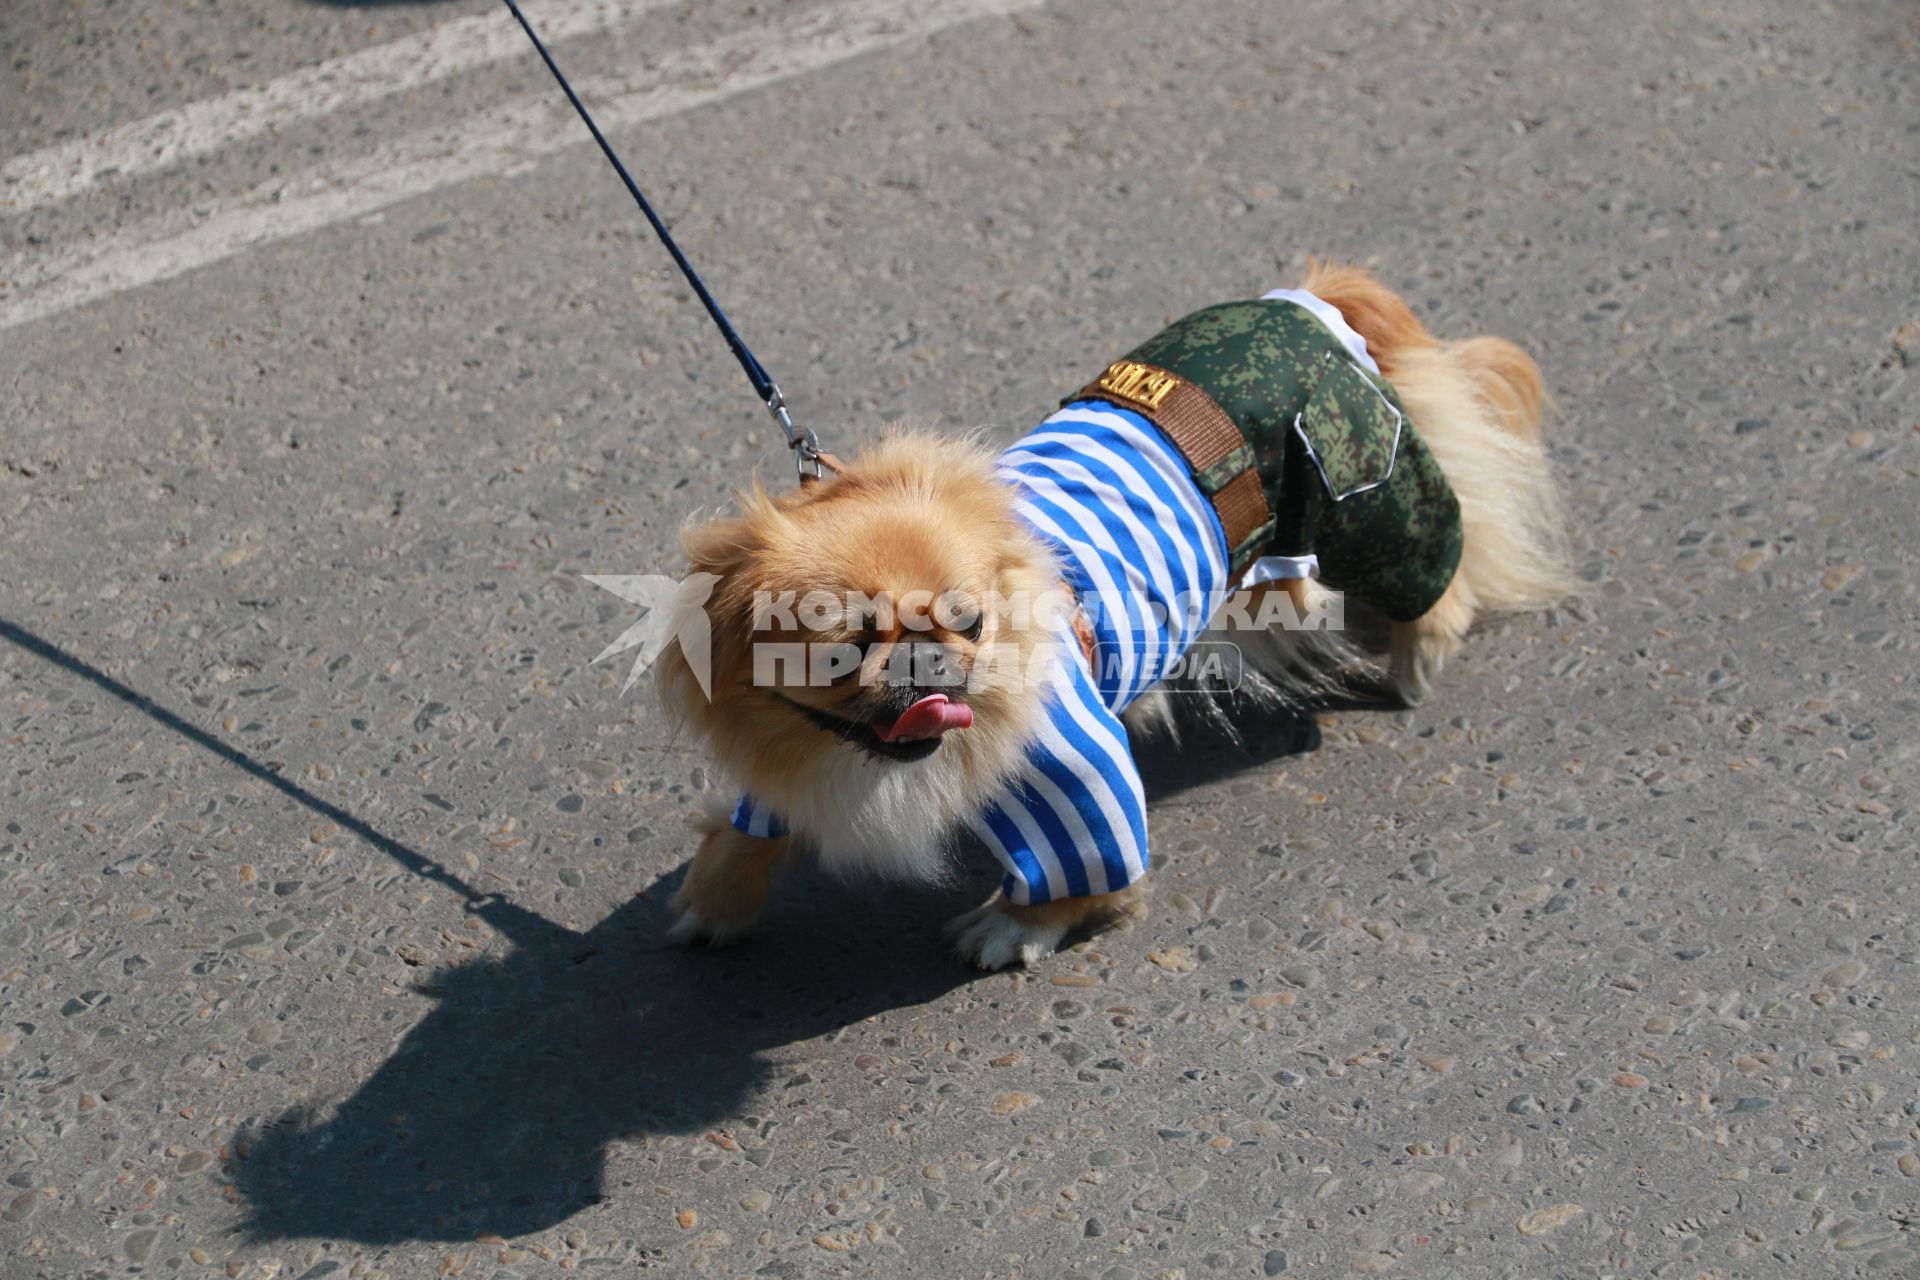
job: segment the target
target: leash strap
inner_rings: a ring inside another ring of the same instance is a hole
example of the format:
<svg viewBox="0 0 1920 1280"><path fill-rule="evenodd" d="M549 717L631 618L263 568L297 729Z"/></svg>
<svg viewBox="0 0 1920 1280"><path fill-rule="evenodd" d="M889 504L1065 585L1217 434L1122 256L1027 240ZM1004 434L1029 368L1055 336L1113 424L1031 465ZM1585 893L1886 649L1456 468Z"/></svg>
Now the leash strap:
<svg viewBox="0 0 1920 1280"><path fill-rule="evenodd" d="M801 483L820 478L823 468L838 470L822 451L812 429L795 425L778 386L749 349L652 206L520 8L516 0L504 1L548 68L720 332L758 396L781 429L794 456Z"/></svg>

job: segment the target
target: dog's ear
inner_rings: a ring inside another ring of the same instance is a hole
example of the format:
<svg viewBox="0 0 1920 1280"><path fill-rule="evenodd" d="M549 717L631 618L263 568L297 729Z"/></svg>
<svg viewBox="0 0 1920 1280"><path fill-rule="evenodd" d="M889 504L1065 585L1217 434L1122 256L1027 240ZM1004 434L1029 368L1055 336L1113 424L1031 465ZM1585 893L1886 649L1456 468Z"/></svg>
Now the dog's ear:
<svg viewBox="0 0 1920 1280"><path fill-rule="evenodd" d="M747 612L752 574L745 571L766 545L766 532L750 507L747 513L686 526L679 535L689 581L703 574L717 580L699 606L709 627L701 641L707 666L705 677L696 677L684 646L689 642L684 631L663 651L658 667L658 693L676 731L681 724L705 725L716 697L734 689L746 658L750 620Z"/></svg>
<svg viewBox="0 0 1920 1280"><path fill-rule="evenodd" d="M683 530L681 544L690 572L706 572L725 578L737 571L765 545L756 521L746 516L725 518Z"/></svg>
<svg viewBox="0 0 1920 1280"><path fill-rule="evenodd" d="M769 495L756 478L752 488L735 493L739 514L684 528L680 540L690 572L708 572L725 579L737 572L753 557L765 550L785 519L781 500Z"/></svg>
<svg viewBox="0 0 1920 1280"><path fill-rule="evenodd" d="M687 559L687 574L708 574L718 579L704 607L711 627L712 688L717 691L734 688L749 661L755 591L760 575L753 570L754 562L778 543L791 518L784 511L789 499L770 496L756 480L752 488L735 494L738 513L684 528L679 542ZM680 677L685 666L682 654L670 652L664 670L670 705L677 703L682 712L692 707L693 683Z"/></svg>

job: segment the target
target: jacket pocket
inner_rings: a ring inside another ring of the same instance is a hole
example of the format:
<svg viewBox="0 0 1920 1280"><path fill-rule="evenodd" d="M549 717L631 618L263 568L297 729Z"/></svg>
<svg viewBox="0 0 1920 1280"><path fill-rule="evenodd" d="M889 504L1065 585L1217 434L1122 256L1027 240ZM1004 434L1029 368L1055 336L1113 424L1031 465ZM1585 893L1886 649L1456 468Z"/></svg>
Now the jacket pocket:
<svg viewBox="0 0 1920 1280"><path fill-rule="evenodd" d="M1304 408L1296 415L1294 426L1330 497L1335 503L1385 484L1393 475L1405 418L1363 370L1330 351L1321 358L1328 362Z"/></svg>

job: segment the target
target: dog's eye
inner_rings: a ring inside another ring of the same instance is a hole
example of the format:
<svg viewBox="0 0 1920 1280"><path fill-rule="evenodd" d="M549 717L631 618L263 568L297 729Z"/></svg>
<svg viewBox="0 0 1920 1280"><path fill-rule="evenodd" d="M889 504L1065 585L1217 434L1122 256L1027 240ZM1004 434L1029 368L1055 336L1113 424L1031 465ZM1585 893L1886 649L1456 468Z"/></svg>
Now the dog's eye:
<svg viewBox="0 0 1920 1280"><path fill-rule="evenodd" d="M966 594L958 591L949 591L936 598L931 616L937 625L969 642L977 641L982 633L984 621L983 612L977 603Z"/></svg>

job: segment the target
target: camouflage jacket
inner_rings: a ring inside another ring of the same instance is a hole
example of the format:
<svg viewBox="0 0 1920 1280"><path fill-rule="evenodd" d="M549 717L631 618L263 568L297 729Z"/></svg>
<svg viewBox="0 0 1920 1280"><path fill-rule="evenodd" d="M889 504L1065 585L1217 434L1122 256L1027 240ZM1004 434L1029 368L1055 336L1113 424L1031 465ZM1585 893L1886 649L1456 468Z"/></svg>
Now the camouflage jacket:
<svg viewBox="0 0 1920 1280"><path fill-rule="evenodd" d="M1418 617L1432 607L1452 580L1463 546L1458 501L1428 448L1409 421L1392 386L1378 373L1356 334L1345 343L1308 306L1324 307L1343 330L1346 326L1318 299L1282 292L1263 299L1219 304L1188 315L1135 349L1106 376L1128 364L1173 374L1198 387L1229 417L1252 452L1227 465L1251 461L1270 516L1241 546L1228 545L1235 577L1260 555L1315 556L1324 581L1400 621ZM1230 476L1194 474L1210 501ZM1104 397L1111 383L1098 381L1074 400ZM1112 396L1114 403L1140 410L1142 403Z"/></svg>

